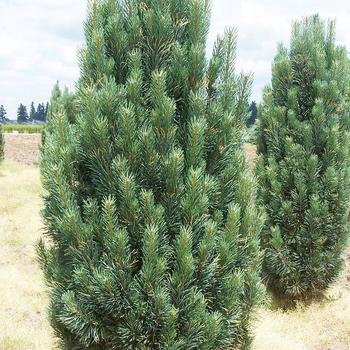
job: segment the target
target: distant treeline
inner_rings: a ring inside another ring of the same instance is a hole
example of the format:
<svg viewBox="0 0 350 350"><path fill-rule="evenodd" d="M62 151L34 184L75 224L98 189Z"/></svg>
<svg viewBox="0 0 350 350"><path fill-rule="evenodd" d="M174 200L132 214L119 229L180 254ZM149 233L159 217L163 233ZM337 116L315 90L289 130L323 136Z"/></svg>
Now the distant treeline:
<svg viewBox="0 0 350 350"><path fill-rule="evenodd" d="M36 109L33 101L30 106L29 114L27 107L21 103L18 108L17 113L17 122L23 124L21 123L26 123L36 121L45 122L47 115L48 111L49 103L43 104L45 103L39 103ZM252 101L250 105L249 112L249 116L246 123L247 127L251 127L255 123L257 116L257 109L256 102ZM3 105L0 105L0 123L8 121L7 114L6 110Z"/></svg>
<svg viewBox="0 0 350 350"><path fill-rule="evenodd" d="M36 108L34 102L32 102L30 106L30 109L29 114L27 107L21 103L18 108L17 113L17 122L20 123L24 123L28 122L35 121L45 122L48 110L49 104L39 103L37 107Z"/></svg>
<svg viewBox="0 0 350 350"><path fill-rule="evenodd" d="M38 122L45 122L47 116L49 104L47 103L39 103L36 107L33 101L29 108L29 113L27 106L21 103L20 104L17 110L17 122L21 124L25 123ZM10 121L7 115L7 111L3 105L0 105L0 123L5 123Z"/></svg>

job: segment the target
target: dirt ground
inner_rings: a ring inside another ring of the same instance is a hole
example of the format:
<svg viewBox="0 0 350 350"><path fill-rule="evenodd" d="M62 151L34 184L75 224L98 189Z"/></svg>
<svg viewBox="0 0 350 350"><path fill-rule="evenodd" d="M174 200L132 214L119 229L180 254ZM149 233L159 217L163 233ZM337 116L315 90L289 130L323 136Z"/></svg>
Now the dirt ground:
<svg viewBox="0 0 350 350"><path fill-rule="evenodd" d="M256 152L256 146L254 144L246 143L245 146L246 156L249 163L254 164L256 160L257 157Z"/></svg>
<svg viewBox="0 0 350 350"><path fill-rule="evenodd" d="M42 207L42 188L40 182L39 170L38 166L22 164L6 158L0 165L0 350L45 350L54 349L54 343L52 333L47 320L47 307L48 301L43 277L36 258L35 245L42 233L43 225L39 214ZM28 139L19 137L16 141ZM23 161L28 162L28 158L24 157Z"/></svg>
<svg viewBox="0 0 350 350"><path fill-rule="evenodd" d="M22 164L27 165L38 164L39 160L39 149L41 141L41 134L27 134L5 133L4 136L5 142L5 146L4 150L5 154L5 159L13 160Z"/></svg>
<svg viewBox="0 0 350 350"><path fill-rule="evenodd" d="M5 158L11 160L27 165L38 164L39 158L39 149L41 141L41 134L25 134L5 133ZM250 144L246 144L245 148L247 153L247 158L252 164L256 158L256 149L255 145Z"/></svg>

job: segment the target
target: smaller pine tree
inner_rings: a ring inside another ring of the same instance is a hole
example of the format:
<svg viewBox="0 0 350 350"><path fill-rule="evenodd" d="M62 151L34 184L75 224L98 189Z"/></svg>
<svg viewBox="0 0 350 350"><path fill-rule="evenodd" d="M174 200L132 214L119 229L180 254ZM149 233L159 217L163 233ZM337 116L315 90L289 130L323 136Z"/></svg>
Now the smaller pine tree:
<svg viewBox="0 0 350 350"><path fill-rule="evenodd" d="M36 108L35 110L34 102L32 102L30 108L29 120L32 121L36 119Z"/></svg>
<svg viewBox="0 0 350 350"><path fill-rule="evenodd" d="M5 107L2 105L0 105L0 122L3 122L7 120L7 113Z"/></svg>
<svg viewBox="0 0 350 350"><path fill-rule="evenodd" d="M54 86L51 95L50 103L46 107L47 121L49 122L53 115L57 114L59 111L63 111L67 116L69 122L73 124L76 117L77 111L77 107L76 98L75 94L70 92L66 86L62 91L59 85L58 81Z"/></svg>
<svg viewBox="0 0 350 350"><path fill-rule="evenodd" d="M37 109L36 114L36 118L34 118L38 121L44 122L46 118L45 111L45 107L44 103L39 103Z"/></svg>
<svg viewBox="0 0 350 350"><path fill-rule="evenodd" d="M29 119L29 118L26 106L25 106L21 103L19 106L17 113L17 119L18 123L24 123L28 121Z"/></svg>
<svg viewBox="0 0 350 350"><path fill-rule="evenodd" d="M266 88L259 118L258 139L258 152L261 156L256 169L260 180L260 196L265 206L268 217L266 228L262 237L262 243L266 251L264 262L264 270L269 288L284 300L310 299L321 295L336 278L342 266L342 253L346 245L348 234L348 223L350 176L350 106L349 101L350 67L346 49L335 44L335 24L330 22L327 29L322 20L316 15L295 23L292 32L290 49L280 45L272 67L272 86Z"/></svg>
<svg viewBox="0 0 350 350"><path fill-rule="evenodd" d="M246 126L249 127L253 126L255 124L257 117L258 112L256 102L254 101L252 101L249 108L249 116L246 122Z"/></svg>
<svg viewBox="0 0 350 350"><path fill-rule="evenodd" d="M50 103L47 103L45 110L46 118L46 124L42 136L42 143L44 143L45 139L48 134L52 133L54 127L52 124L52 120L55 115L62 113L67 116L68 121L73 124L74 122L77 111L76 99L73 93L69 92L68 88L64 88L63 93L61 90L58 81L54 86L51 94Z"/></svg>

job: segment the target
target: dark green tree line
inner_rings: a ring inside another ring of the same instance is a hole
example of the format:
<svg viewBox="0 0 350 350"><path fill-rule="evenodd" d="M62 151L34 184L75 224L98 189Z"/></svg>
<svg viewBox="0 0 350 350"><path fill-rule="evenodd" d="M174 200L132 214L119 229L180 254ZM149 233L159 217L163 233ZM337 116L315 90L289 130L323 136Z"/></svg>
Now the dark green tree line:
<svg viewBox="0 0 350 350"><path fill-rule="evenodd" d="M38 105L36 109L35 105L33 101L30 106L30 110L28 114L28 112L27 107L21 103L18 109L17 114L17 119L18 123L23 123L36 121L45 122L47 117L48 111L48 104L40 103Z"/></svg>

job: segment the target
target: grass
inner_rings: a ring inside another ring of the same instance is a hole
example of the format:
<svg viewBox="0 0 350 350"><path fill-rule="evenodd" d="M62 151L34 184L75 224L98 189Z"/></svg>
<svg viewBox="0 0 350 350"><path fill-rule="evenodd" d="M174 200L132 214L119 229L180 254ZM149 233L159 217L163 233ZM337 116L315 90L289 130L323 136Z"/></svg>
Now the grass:
<svg viewBox="0 0 350 350"><path fill-rule="evenodd" d="M24 166L5 160L0 166L0 291L0 350L10 350L53 349L53 343L50 329L46 319L46 312L47 298L45 294L42 276L36 261L33 245L40 235L40 230L42 226L39 214L41 203L40 195L41 189L38 168L33 166Z"/></svg>
<svg viewBox="0 0 350 350"><path fill-rule="evenodd" d="M306 307L300 306L294 310L285 312L280 310L261 309L258 314L258 319L255 330L256 336L254 342L253 350L344 350L350 350L350 290L341 280L329 290L327 298L321 302L312 304Z"/></svg>
<svg viewBox="0 0 350 350"><path fill-rule="evenodd" d="M40 198L41 190L38 167L32 166L26 166L6 160L0 166L0 322L0 350L32 350L54 349L54 342L50 328L46 319L46 306L48 301L45 292L42 275L35 259L35 255L33 246L39 237L42 225L39 213L42 203ZM350 350L350 284L345 273L328 293L328 297L324 301L290 311L275 310L267 307L259 309L254 327L255 338L252 350Z"/></svg>
<svg viewBox="0 0 350 350"><path fill-rule="evenodd" d="M20 133L31 133L29 134L37 133L41 133L43 129L43 125L22 124L21 124L4 124L6 125L2 125L2 128L3 132L8 133L12 133L10 132L16 131Z"/></svg>

